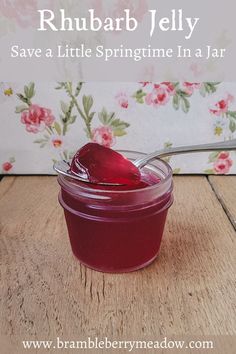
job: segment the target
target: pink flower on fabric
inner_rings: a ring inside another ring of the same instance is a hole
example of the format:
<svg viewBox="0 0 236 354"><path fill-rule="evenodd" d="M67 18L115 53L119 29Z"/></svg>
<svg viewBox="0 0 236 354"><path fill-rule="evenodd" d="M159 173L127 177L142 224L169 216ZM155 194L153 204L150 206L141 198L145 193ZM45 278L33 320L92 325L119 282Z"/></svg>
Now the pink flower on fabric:
<svg viewBox="0 0 236 354"><path fill-rule="evenodd" d="M175 87L173 83L169 82L163 82L160 84L154 85L155 89L156 88L162 87L165 88L170 95L174 95L175 93Z"/></svg>
<svg viewBox="0 0 236 354"><path fill-rule="evenodd" d="M145 100L147 105L152 105L155 107L161 106L167 104L170 98L170 96L174 95L175 91L174 85L172 83L166 82L164 82L160 84L155 84L154 87L153 91L146 96Z"/></svg>
<svg viewBox="0 0 236 354"><path fill-rule="evenodd" d="M2 168L4 172L8 172L13 168L13 164L9 162L6 162L2 164Z"/></svg>
<svg viewBox="0 0 236 354"><path fill-rule="evenodd" d="M219 156L218 155L218 159L228 159L230 155L228 152L221 152Z"/></svg>
<svg viewBox="0 0 236 354"><path fill-rule="evenodd" d="M129 105L129 101L128 97L126 93L120 92L122 93L119 93L118 96L117 94L115 98L116 98L118 104L121 108L128 109Z"/></svg>
<svg viewBox="0 0 236 354"><path fill-rule="evenodd" d="M115 141L115 137L113 132L111 128L107 126L102 126L92 130L92 141L106 147L110 147L114 145Z"/></svg>
<svg viewBox="0 0 236 354"><path fill-rule="evenodd" d="M26 130L29 132L33 133L37 133L44 130L46 126L47 127L50 127L53 123L55 119L56 118L52 115L52 111L50 109L44 108L34 104L29 107L29 110L23 112L21 116L21 122L26 125Z"/></svg>
<svg viewBox="0 0 236 354"><path fill-rule="evenodd" d="M222 158L222 157L220 154L221 158L218 158L216 162L214 164L214 169L217 174L225 174L229 173L231 166L232 168L233 163L232 159L228 157L227 158ZM224 157L226 155L222 156Z"/></svg>
<svg viewBox="0 0 236 354"><path fill-rule="evenodd" d="M166 90L162 89L164 88L160 88L152 91L152 93L147 94L146 98L145 99L147 105L152 105L155 107L157 107L161 105L166 105L164 104L168 103L170 97Z"/></svg>
<svg viewBox="0 0 236 354"><path fill-rule="evenodd" d="M145 87L149 85L150 84L152 83L150 82L146 81L148 82L141 82L139 83L143 86L141 87Z"/></svg>
<svg viewBox="0 0 236 354"><path fill-rule="evenodd" d="M12 1L5 0L1 0L0 5L0 13L7 18L15 20L19 26L23 28L33 24L37 21L37 0L24 0L26 1L18 0L10 0Z"/></svg>
<svg viewBox="0 0 236 354"><path fill-rule="evenodd" d="M196 83L184 82L183 84L185 91L188 95L192 95L195 89L199 89L201 85L200 83Z"/></svg>
<svg viewBox="0 0 236 354"><path fill-rule="evenodd" d="M226 98L219 101L215 104L213 108L210 109L210 112L213 114L217 116L220 116L228 111L229 105L231 103L234 101L234 97L232 95L228 94Z"/></svg>

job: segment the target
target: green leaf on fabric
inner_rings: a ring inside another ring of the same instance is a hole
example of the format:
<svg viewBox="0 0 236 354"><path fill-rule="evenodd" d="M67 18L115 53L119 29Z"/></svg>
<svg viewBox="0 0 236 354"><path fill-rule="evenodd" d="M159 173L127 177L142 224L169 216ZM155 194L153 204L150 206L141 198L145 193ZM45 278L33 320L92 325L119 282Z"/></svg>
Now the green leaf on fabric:
<svg viewBox="0 0 236 354"><path fill-rule="evenodd" d="M54 127L58 135L61 135L62 131L60 124L57 122L55 122L54 125Z"/></svg>
<svg viewBox="0 0 236 354"><path fill-rule="evenodd" d="M93 97L91 96L85 96L84 94L83 99L83 105L86 116L89 116L89 113L93 105Z"/></svg>
<svg viewBox="0 0 236 354"><path fill-rule="evenodd" d="M142 104L145 102L144 99L144 98L146 95L146 93L141 89L137 91L133 96L134 99L135 97L136 102Z"/></svg>
<svg viewBox="0 0 236 354"><path fill-rule="evenodd" d="M130 124L117 118L114 112L108 113L106 109L104 107L103 109L98 115L100 121L104 126L108 126L112 129L115 136L119 137L123 136L127 134L125 130L127 128L131 125Z"/></svg>
<svg viewBox="0 0 236 354"><path fill-rule="evenodd" d="M227 111L226 114L227 117L230 118L236 119L236 111Z"/></svg>
<svg viewBox="0 0 236 354"><path fill-rule="evenodd" d="M15 110L15 113L21 113L29 109L28 108L28 107L24 105L19 105L21 106L17 106Z"/></svg>
<svg viewBox="0 0 236 354"><path fill-rule="evenodd" d="M111 127L116 128L122 129L130 127L129 126L129 124L125 122L120 120L121 119L115 119L110 123Z"/></svg>
<svg viewBox="0 0 236 354"><path fill-rule="evenodd" d="M182 97L181 98L181 106L184 113L188 113L190 109L190 104L188 100L186 99L188 98Z"/></svg>
<svg viewBox="0 0 236 354"><path fill-rule="evenodd" d="M179 110L180 106L180 98L178 94L175 94L173 98L173 106L175 110Z"/></svg>
<svg viewBox="0 0 236 354"><path fill-rule="evenodd" d="M35 85L34 83L30 83L28 87L28 94L27 98L30 99L32 99L35 95Z"/></svg>
<svg viewBox="0 0 236 354"><path fill-rule="evenodd" d="M204 84L202 84L199 91L201 96L205 98L206 96L206 90Z"/></svg>
<svg viewBox="0 0 236 354"><path fill-rule="evenodd" d="M121 137L127 135L127 132L123 129L116 129L113 131L115 136L117 137Z"/></svg>
<svg viewBox="0 0 236 354"><path fill-rule="evenodd" d="M108 114L105 108L101 109L103 110L98 114L98 117L100 121L103 125L107 125L108 119Z"/></svg>
<svg viewBox="0 0 236 354"><path fill-rule="evenodd" d="M38 139L33 142L39 144L40 144L46 141L43 139Z"/></svg>
<svg viewBox="0 0 236 354"><path fill-rule="evenodd" d="M216 161L217 160L220 153L219 151L215 151L217 152L213 152L210 154L208 159L209 163L212 163Z"/></svg>
<svg viewBox="0 0 236 354"><path fill-rule="evenodd" d="M64 102L62 101L60 102L61 106L61 109L64 114L68 114L67 113L69 109L68 105Z"/></svg>
<svg viewBox="0 0 236 354"><path fill-rule="evenodd" d="M30 105L30 102L28 98L23 96L22 94L17 94L16 96L23 102L27 104L28 105Z"/></svg>
<svg viewBox="0 0 236 354"><path fill-rule="evenodd" d="M215 174L216 174L214 170L212 169L207 169L203 172L208 175Z"/></svg>
<svg viewBox="0 0 236 354"><path fill-rule="evenodd" d="M74 124L77 118L77 116L72 116L69 121L69 124Z"/></svg>
<svg viewBox="0 0 236 354"><path fill-rule="evenodd" d="M164 148L167 149L172 147L173 145L173 143L169 142L165 142L164 144Z"/></svg>
<svg viewBox="0 0 236 354"><path fill-rule="evenodd" d="M179 89L176 91L177 95L178 95L183 98L190 97L193 95L191 94L190 94L183 90Z"/></svg>
<svg viewBox="0 0 236 354"><path fill-rule="evenodd" d="M229 128L232 133L234 133L236 130L236 123L231 117L230 121Z"/></svg>
<svg viewBox="0 0 236 354"><path fill-rule="evenodd" d="M217 86L221 83L219 82L204 82L201 86L200 90L199 91L202 96L202 97L206 97L207 93L209 95L215 93L217 90Z"/></svg>

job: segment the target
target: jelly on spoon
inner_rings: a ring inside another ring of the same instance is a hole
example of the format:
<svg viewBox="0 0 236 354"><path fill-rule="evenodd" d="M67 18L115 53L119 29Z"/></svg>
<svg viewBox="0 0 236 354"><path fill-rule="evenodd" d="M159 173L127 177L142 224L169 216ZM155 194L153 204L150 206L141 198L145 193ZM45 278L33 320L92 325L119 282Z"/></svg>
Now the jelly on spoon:
<svg viewBox="0 0 236 354"><path fill-rule="evenodd" d="M117 152L109 148L100 145L96 143L88 143L79 150L75 155L71 163L70 172L75 175L92 183L98 184L101 183L111 183L125 185L136 185L140 182L141 178L141 174L139 169L130 161L128 159Z"/></svg>
<svg viewBox="0 0 236 354"><path fill-rule="evenodd" d="M144 168L148 163L157 158L161 158L173 155L191 153L211 151L227 151L236 150L236 139L217 143L204 144L188 146L183 146L159 150L144 156L132 162L128 160L117 152L94 143L89 143L79 150L73 159L72 166L66 161L59 161L54 164L54 168L60 176L62 175L76 179L82 182L107 186L126 186L131 188L139 186L141 188L140 182L144 182L143 178L142 178L145 173Z"/></svg>

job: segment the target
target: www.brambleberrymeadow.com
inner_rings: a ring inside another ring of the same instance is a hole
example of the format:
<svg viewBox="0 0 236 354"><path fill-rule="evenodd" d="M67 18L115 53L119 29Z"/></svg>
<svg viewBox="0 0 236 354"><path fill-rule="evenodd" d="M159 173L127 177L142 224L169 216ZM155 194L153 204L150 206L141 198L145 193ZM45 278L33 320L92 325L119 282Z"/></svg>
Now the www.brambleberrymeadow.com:
<svg viewBox="0 0 236 354"><path fill-rule="evenodd" d="M22 345L24 349L43 349L60 350L64 349L73 350L101 350L99 349L107 350L111 349L116 350L122 349L128 351L126 352L131 352L135 350L148 350L153 349L157 350L170 349L176 349L181 350L190 349L194 349L198 350L201 349L205 350L214 349L214 345L213 341L207 340L194 340L190 341L180 340L168 340L166 337L161 340L137 340L133 341L129 340L123 341L110 340L106 337L102 339L89 337L85 340L62 340L58 337L53 341L35 341L31 340L29 341L22 341Z"/></svg>

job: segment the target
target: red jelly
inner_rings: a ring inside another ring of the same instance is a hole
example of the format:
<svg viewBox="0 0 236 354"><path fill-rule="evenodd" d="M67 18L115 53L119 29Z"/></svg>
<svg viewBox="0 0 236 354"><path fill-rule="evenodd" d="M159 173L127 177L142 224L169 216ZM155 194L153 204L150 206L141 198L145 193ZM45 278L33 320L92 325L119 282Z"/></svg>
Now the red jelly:
<svg viewBox="0 0 236 354"><path fill-rule="evenodd" d="M134 185L139 184L141 179L141 175L139 169L130 161L126 157L111 149L100 145L95 143L88 143L77 152L72 161L71 166L71 172L76 175L89 181L92 183L110 183L128 185Z"/></svg>
<svg viewBox="0 0 236 354"><path fill-rule="evenodd" d="M168 164L163 161L157 159L143 169L138 183L131 186L105 187L78 182L59 174L58 180L61 187L59 200L64 210L71 244L74 255L86 266L99 271L116 273L133 271L144 267L151 263L158 255L168 210L173 201L173 194L172 171ZM126 151L125 156L131 161L143 155Z"/></svg>

